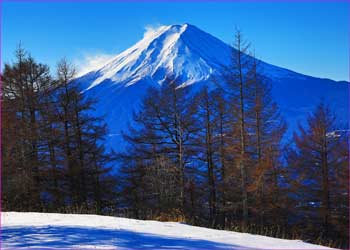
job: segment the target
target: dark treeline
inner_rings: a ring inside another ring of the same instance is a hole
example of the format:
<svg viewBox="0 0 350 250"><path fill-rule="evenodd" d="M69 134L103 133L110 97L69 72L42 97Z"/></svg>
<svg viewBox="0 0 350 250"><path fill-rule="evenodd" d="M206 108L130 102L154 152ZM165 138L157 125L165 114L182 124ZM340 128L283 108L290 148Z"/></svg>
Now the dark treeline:
<svg viewBox="0 0 350 250"><path fill-rule="evenodd" d="M10 211L71 211L88 207L98 213L113 202L115 191L115 181L109 173L111 168L106 167L110 157L104 150L103 146L98 143L105 136L106 128L101 119L90 116L88 112L93 108L93 100L85 99L80 92L78 86L71 81L75 74L74 68L64 60L60 61L57 67L57 73L55 77L51 75L47 66L37 62L20 47L16 53L16 61L12 65L6 64L2 76L2 192L2 209Z"/></svg>
<svg viewBox="0 0 350 250"><path fill-rule="evenodd" d="M349 138L347 133L340 133L342 126L327 105L321 102L308 117L308 121L295 132L293 138L286 138L287 125L271 95L272 87L259 68L259 61L250 54L249 45L242 39L241 32L236 32L231 66L222 68L221 76L212 80L212 87L182 86L181 80L169 75L160 87L149 89L128 131L124 131L127 149L117 154L104 151L103 141L107 131L102 118L91 116L95 101L85 97L74 80L75 69L63 59L58 65L55 76L51 75L47 66L39 63L21 49L17 50L15 63L4 65L2 80L2 206L6 211L41 211L122 215L142 219L181 221L195 225L254 233L284 238L298 238L320 244L346 248L348 244L348 184ZM112 175L112 167L119 170L118 175Z"/></svg>

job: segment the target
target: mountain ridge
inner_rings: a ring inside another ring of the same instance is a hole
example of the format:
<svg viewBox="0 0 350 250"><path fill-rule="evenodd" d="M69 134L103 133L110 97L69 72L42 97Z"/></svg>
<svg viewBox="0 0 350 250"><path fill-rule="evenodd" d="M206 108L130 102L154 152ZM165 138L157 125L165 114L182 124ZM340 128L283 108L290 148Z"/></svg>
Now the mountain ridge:
<svg viewBox="0 0 350 250"><path fill-rule="evenodd" d="M198 86L204 86L215 87L212 78L219 76L223 66L230 66L232 47L206 32L188 23L181 25L175 25L163 26L156 30L148 33L139 42L115 56L103 66L76 79L83 89L85 94L98 99L95 115L105 115L111 134L118 134L122 131L127 130L128 124L132 122L132 112L137 111L142 100L149 87L159 87L164 81L167 75L171 75L180 80L183 86L193 85L194 89ZM348 82L323 79L302 74L267 63L260 60L260 70L271 82L273 96L290 125L291 129L295 129L299 120L304 120L308 112L322 99L334 105L337 112L345 122L348 117ZM114 146L121 148L124 141L120 138L116 140L109 140L110 147Z"/></svg>
<svg viewBox="0 0 350 250"><path fill-rule="evenodd" d="M173 73L181 75L179 67L174 67L174 63L178 63L190 61L191 65L195 65L198 67L191 70L196 70L201 74L197 75L188 74L189 80L197 81L209 79L208 73L211 74L222 65L226 66L230 64L231 46L192 25L186 23L182 25L176 25L162 26L151 34L146 36L134 45L120 53L106 63L103 67L99 68L94 71L100 74L99 76L89 88L89 89L106 79L112 79L116 81L122 81L129 80L134 76L142 76L149 75L159 81L158 72L164 78L164 74L158 71L161 67L169 70ZM270 73L274 69L274 77L279 76L276 72L282 74L280 77L289 74L300 74L289 70L285 69L263 62L264 66L268 68L266 72ZM197 48L195 42L200 43L201 48ZM187 73L192 73L185 67L183 67ZM185 61L182 55L186 56Z"/></svg>

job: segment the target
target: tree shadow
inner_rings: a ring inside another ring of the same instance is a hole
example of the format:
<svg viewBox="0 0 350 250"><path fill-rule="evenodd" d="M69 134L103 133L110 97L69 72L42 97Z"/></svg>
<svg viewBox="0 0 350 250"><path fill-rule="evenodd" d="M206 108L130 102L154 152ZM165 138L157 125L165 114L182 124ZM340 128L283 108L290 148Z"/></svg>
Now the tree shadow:
<svg viewBox="0 0 350 250"><path fill-rule="evenodd" d="M101 229L85 227L53 226L46 226L42 227L3 227L1 230L1 237L2 247L13 249L21 248L42 249L67 249L84 248L107 249L156 249L187 249L191 250L208 249L218 250L221 249L232 249L236 250L249 249L241 246L215 242L206 240L177 238L165 236L130 231L118 229Z"/></svg>

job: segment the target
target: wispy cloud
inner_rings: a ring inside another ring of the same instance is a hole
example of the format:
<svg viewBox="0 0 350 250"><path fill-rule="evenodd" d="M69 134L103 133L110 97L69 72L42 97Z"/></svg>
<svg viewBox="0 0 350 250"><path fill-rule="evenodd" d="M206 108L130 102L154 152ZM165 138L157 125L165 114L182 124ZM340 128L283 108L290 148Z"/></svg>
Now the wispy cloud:
<svg viewBox="0 0 350 250"><path fill-rule="evenodd" d="M116 54L98 53L94 53L96 54L88 53L90 54L85 54L80 58L78 58L73 61L77 69L77 76L81 76L91 71L99 69L108 63L112 58L116 56Z"/></svg>
<svg viewBox="0 0 350 250"><path fill-rule="evenodd" d="M90 53L84 53L79 57L73 60L73 62L76 67L77 71L77 75L78 77L83 75L94 70L98 70L99 69L105 65L113 58L118 54L116 53L112 54L101 52L92 52L94 53L88 52ZM152 36L158 32L162 29L166 28L167 26L157 23L155 24L149 24L144 27L145 31L144 34L144 38L147 37Z"/></svg>
<svg viewBox="0 0 350 250"><path fill-rule="evenodd" d="M165 28L167 26L158 23L156 24L149 24L145 26L144 38L149 36L153 36L156 33L161 29Z"/></svg>

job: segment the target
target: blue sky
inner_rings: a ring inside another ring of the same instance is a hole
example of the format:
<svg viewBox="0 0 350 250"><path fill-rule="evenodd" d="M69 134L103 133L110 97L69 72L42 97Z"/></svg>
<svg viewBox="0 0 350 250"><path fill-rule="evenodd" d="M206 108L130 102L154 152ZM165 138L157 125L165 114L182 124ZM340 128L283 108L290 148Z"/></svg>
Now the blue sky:
<svg viewBox="0 0 350 250"><path fill-rule="evenodd" d="M19 41L38 61L46 63L53 68L61 57L65 57L77 64L78 68L91 67L131 46L142 38L146 27L154 27L162 25L190 23L228 43L232 42L235 26L240 27L246 37L254 46L257 56L267 62L305 74L338 80L349 80L349 2L264 2L190 2L98 2L17 2L8 0L2 3L2 18L1 22L2 40L2 62L10 62L13 58L14 51Z"/></svg>

